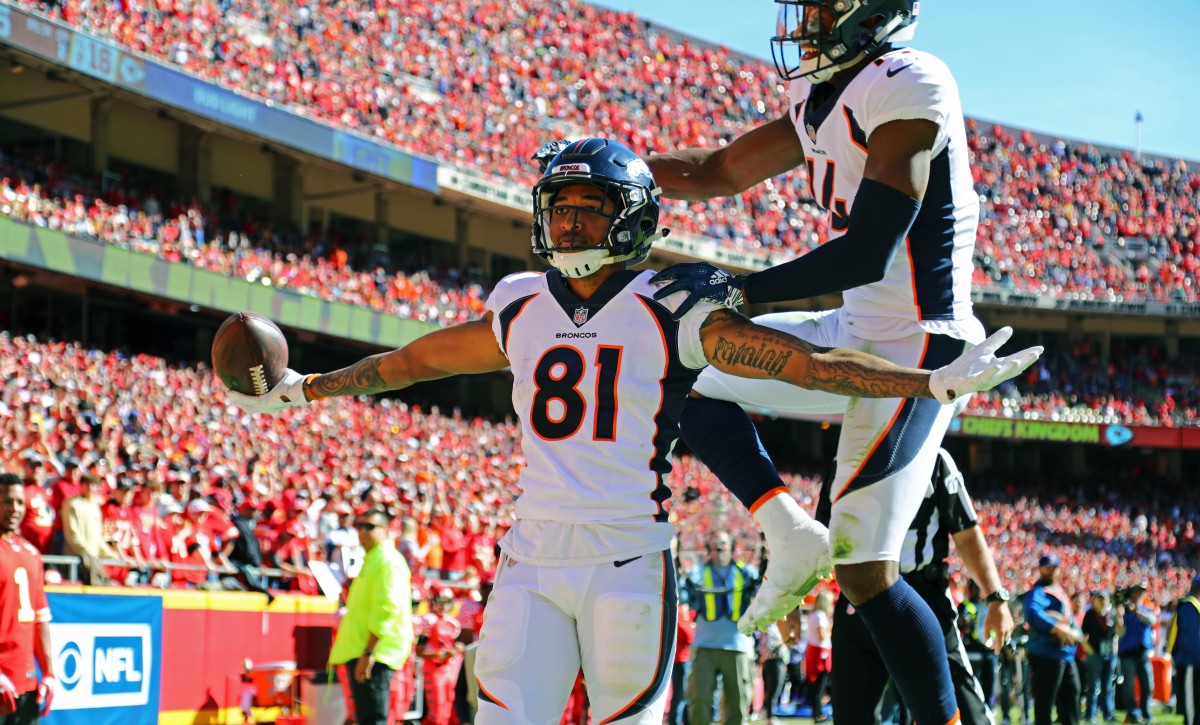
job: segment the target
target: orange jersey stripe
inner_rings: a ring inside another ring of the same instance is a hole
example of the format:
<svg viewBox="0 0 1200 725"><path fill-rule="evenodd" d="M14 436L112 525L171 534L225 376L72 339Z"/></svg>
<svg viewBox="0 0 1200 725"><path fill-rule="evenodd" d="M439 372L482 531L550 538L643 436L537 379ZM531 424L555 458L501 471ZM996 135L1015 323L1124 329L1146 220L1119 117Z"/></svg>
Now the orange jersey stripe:
<svg viewBox="0 0 1200 725"><path fill-rule="evenodd" d="M762 495L750 508L749 511L752 516L757 512L757 510L769 500L777 495L790 493L786 487L778 486Z"/></svg>
<svg viewBox="0 0 1200 725"><path fill-rule="evenodd" d="M483 685L482 681L477 676L477 684L481 693L483 693L487 699L508 712L509 708L507 706L489 692Z"/></svg>

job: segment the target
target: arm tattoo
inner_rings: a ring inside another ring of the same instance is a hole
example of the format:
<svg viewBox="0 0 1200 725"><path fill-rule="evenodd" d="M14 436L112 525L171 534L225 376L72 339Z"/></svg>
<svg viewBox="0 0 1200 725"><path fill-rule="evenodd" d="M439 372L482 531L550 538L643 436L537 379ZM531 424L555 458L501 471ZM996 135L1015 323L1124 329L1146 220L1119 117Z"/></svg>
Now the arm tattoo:
<svg viewBox="0 0 1200 725"><path fill-rule="evenodd" d="M702 323L699 329L702 330L714 324L722 322L740 319L747 320L744 316L730 309L721 308L713 311L708 315Z"/></svg>
<svg viewBox="0 0 1200 725"><path fill-rule="evenodd" d="M386 384L380 371L381 361L380 356L371 356L340 370L318 376L312 380L309 386L311 397L319 399L329 397L379 393L395 388Z"/></svg>
<svg viewBox="0 0 1200 725"><path fill-rule="evenodd" d="M763 371L770 377L775 378L781 374L792 354L791 350L784 350L775 345L768 346L767 342L762 342L756 347L751 343L730 341L723 337L718 337L714 353L714 360L731 366L739 365Z"/></svg>
<svg viewBox="0 0 1200 725"><path fill-rule="evenodd" d="M805 386L852 397L881 398L932 398L928 382L929 372L904 368L877 357L849 350L837 350L813 360Z"/></svg>
<svg viewBox="0 0 1200 725"><path fill-rule="evenodd" d="M849 349L820 347L782 332L746 321L737 327L734 339L718 336L712 361L731 367L729 372L736 375L738 367L759 372L747 377L760 377L762 373L802 387L853 397L882 398L932 398L928 383L929 372L899 366L881 358Z"/></svg>

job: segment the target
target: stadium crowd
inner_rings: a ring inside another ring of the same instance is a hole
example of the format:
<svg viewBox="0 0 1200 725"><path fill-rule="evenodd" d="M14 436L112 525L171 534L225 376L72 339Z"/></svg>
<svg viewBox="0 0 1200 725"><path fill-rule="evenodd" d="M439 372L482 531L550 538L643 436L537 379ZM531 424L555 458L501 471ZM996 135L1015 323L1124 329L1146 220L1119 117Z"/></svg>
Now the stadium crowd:
<svg viewBox="0 0 1200 725"><path fill-rule="evenodd" d="M496 567L496 543L511 521L522 459L518 428L512 420L490 420L411 406L396 400L341 398L258 422L254 434L207 367L178 367L148 355L128 355L0 332L0 467L24 478L29 508L20 530L45 554L65 553L81 557L81 578L103 584L312 593L320 591L308 564L325 561L335 573L352 577L363 555L352 527L356 514L382 506L397 513L393 533L413 572L418 645L433 721L443 723L458 700L444 667L458 668L464 644L476 637L485 597ZM1017 593L1033 585L1038 557L1050 551L1063 561L1063 586L1068 592L1119 591L1146 581L1157 612L1185 591L1200 558L1194 522L1200 519L1200 507L1149 470L1131 475L1152 485L1101 485L1096 481L972 481L978 509L1004 581ZM686 456L675 459L668 507L680 533L677 552L684 572L702 564L704 542L714 530L731 533L738 556L754 563L760 552L757 524L699 462ZM760 642L759 657L786 657L787 685L778 712L811 707L803 670L805 639L800 624L773 655ZM814 508L820 477L803 471L784 478L804 507ZM89 535L79 520L83 506L95 506L101 525ZM965 572L955 561L955 581L965 592ZM247 567L265 567L266 580L247 575ZM580 716L581 695L567 718ZM410 667L404 688L416 682Z"/></svg>
<svg viewBox="0 0 1200 725"><path fill-rule="evenodd" d="M101 351L0 333L0 451L3 466L26 477L34 493L26 522L29 538L46 553L58 553L63 542L61 509L87 475L98 476L105 517L104 540L131 570L154 568L164 562L192 562L215 570L227 555L228 517L238 513L253 519L264 561L290 572L282 586L315 591L303 570L307 560L335 560L336 540L354 512L382 503L403 515L402 547L417 571L448 581L487 579L495 562L492 548L511 519L522 458L516 424L422 409L393 400L340 399L259 422L253 437L236 409L224 402L223 387L207 368L175 367L158 358ZM991 491L975 486L987 530L1000 539L1001 571L1019 587L1047 546L1072 563L1065 586L1081 589L1123 585L1126 577L1142 579L1152 572L1164 595L1178 592L1188 565L1200 558L1193 525L1200 512L1164 490L1153 496L1115 486L1092 498L1072 489L1069 499L1050 483ZM701 550L706 533L719 525L748 546L757 541L757 526L699 462L683 456L669 479L674 493L670 509L681 530L681 555ZM820 482L811 474L790 474L786 479L804 505L812 507ZM209 571L176 571L173 584L204 584Z"/></svg>
<svg viewBox="0 0 1200 725"><path fill-rule="evenodd" d="M1114 341L1107 356L1103 356L1097 344L1085 339L1069 349L1052 349L1027 374L994 390L974 395L964 411L968 414L1031 420L1174 427L1196 425L1200 420L1200 402L1195 395L1197 375L1200 370L1200 355L1184 350L1175 360L1169 360L1165 346L1148 342L1141 344Z"/></svg>
<svg viewBox="0 0 1200 725"><path fill-rule="evenodd" d="M115 186L106 193L56 163L41 164L23 163L0 155L0 213L25 223L99 241L203 269L330 300L367 307L389 314L445 325L463 322L482 313L485 295L482 286L462 280L459 270L437 270L413 263L401 266L388 259L358 257L352 265L347 246L338 236L315 227L306 233L263 226L255 219L216 213L196 202L160 201L151 190L134 195Z"/></svg>
<svg viewBox="0 0 1200 725"><path fill-rule="evenodd" d="M510 517L521 456L513 425L419 410L396 402L340 399L319 407L298 409L267 433L270 451L258 453L237 413L221 400L220 386L206 370L174 367L152 357L120 355L0 333L0 466L25 477L30 508L21 531L44 551L56 551L56 512L64 511L63 538L69 548L75 540L70 512L79 486L101 506L107 575L119 583L139 585L165 562L192 565L150 582L163 587L241 588L223 569L241 532L235 520L249 521L266 565L282 571L271 576L272 591L317 592L306 565L319 560L350 574L358 557L350 524L356 513L383 505L402 513L393 532L414 573L418 651L426 682L427 723L444 723L461 698L451 689L464 646L478 634L487 588L496 565L494 545ZM1154 653L1161 653L1173 601L1186 587L1200 558L1195 526L1200 509L1179 483L1164 482L1149 470L1130 473L1141 485L1101 486L1096 480L972 481L972 489L1003 580L1016 592L1028 590L1035 578L1034 562L1048 551L1062 560L1063 584L1082 616L1089 595L1100 590L1120 602L1145 582L1152 598L1144 605L1155 623ZM740 557L753 562L758 553L757 527L696 460L677 458L669 507L681 532L679 557L685 570L700 564L700 544L713 530L731 531ZM788 682L773 705L778 715L812 711L812 689L805 685L805 648L813 644L800 623L781 643L759 642L757 660L784 657ZM803 474L784 477L803 504L812 507L819 478ZM1010 692L1001 684L998 699L1028 709L1030 696ZM955 597L965 597L965 573L955 562ZM410 695L416 678L411 668L402 673L400 692ZM583 723L581 694L565 718ZM688 637L686 616L679 637Z"/></svg>
<svg viewBox="0 0 1200 725"><path fill-rule="evenodd" d="M655 27L635 16L571 0L553 2L467 3L462 0L417 7L391 2L354 2L331 11L319 3L289 4L271 0L203 0L196 2L33 2L24 4L234 90L451 164L522 185L531 181L528 157L545 139L599 133L623 139L640 153L723 143L783 111L785 95L759 79L774 77L769 64ZM1179 160L1136 159L1132 153L1035 136L972 120L968 128L981 211L975 284L1028 292L1102 299L1196 301L1199 176ZM783 258L812 249L829 233L801 171L796 178L782 177L728 200L669 205L668 226L744 247L766 249Z"/></svg>
<svg viewBox="0 0 1200 725"><path fill-rule="evenodd" d="M401 267L388 259L370 258L335 236L313 227L307 234L268 227L227 210L214 212L196 202L162 201L152 190L131 193L118 184L104 192L59 164L0 157L0 212L22 222L55 229L251 281L438 324L455 324L481 315L486 292L482 285L466 282L460 270L423 268L413 260ZM1159 426L1193 425L1200 417L1194 391L1200 356L1190 352L1168 362L1163 346L1128 349L1115 345L1106 363L1092 344L1084 342L1069 351L1053 351L1026 378L973 398L967 412L1017 418Z"/></svg>

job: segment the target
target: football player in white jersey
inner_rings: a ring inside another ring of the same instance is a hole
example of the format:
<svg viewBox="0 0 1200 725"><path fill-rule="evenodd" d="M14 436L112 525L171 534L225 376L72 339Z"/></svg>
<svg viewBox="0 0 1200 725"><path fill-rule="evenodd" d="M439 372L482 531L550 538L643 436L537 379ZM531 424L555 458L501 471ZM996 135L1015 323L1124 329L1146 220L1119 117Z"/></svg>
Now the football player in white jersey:
<svg viewBox="0 0 1200 725"><path fill-rule="evenodd" d="M481 700L477 723L558 723L577 672L582 667L595 719L661 724L675 638L676 579L669 547L673 532L663 505L670 493L664 482L683 404L699 372L709 364L735 375L777 380L845 395L943 398L988 388L1029 366L1041 352L1036 347L1001 359L992 355L1006 337L1001 334L933 374L855 351L818 348L753 322L716 303L700 302L674 320L676 298L655 302L652 272L626 269L648 257L651 244L667 232L658 228L658 190L646 163L621 144L595 137L571 144L555 157L534 189L533 248L556 269L508 276L492 290L483 319L434 331L402 348L369 357L337 372L305 376L290 370L266 396L227 395L247 412L272 412L327 397L381 392L461 373L480 373L512 368L512 402L521 419L525 457L515 524L501 543L502 558L481 634L475 668ZM811 557L828 559L828 531L805 516L794 522Z"/></svg>
<svg viewBox="0 0 1200 725"><path fill-rule="evenodd" d="M745 277L715 276L711 264L679 265L653 281L675 281L659 294L691 290L690 300L772 303L843 292L844 306L826 313L769 315L755 320L818 345L867 350L902 365L935 368L985 338L984 329L971 310L970 281L979 204L971 179L964 121L957 86L945 64L930 54L893 45L913 37L920 3L915 0L777 0L780 21L771 45L778 72L788 82L789 106L785 116L746 133L722 148L680 150L647 159L667 198L700 199L731 195L797 167L806 167L813 197L830 215L831 240L790 262ZM897 562L903 537L920 503L953 409L928 401L893 399L858 401L789 388L770 381L744 381L710 369L694 387L701 400L684 414L683 438L753 512L777 485L765 463L754 470L744 462L758 454L753 427L733 402L785 412L841 412L845 414L837 455L836 493L830 530L838 582L866 620L917 722L940 725L955 718L953 694L936 620L926 604L899 578ZM772 579L803 579L808 573L780 556L745 624L760 629L796 602L790 582L772 586ZM762 522L773 551L792 551L785 532L773 532Z"/></svg>

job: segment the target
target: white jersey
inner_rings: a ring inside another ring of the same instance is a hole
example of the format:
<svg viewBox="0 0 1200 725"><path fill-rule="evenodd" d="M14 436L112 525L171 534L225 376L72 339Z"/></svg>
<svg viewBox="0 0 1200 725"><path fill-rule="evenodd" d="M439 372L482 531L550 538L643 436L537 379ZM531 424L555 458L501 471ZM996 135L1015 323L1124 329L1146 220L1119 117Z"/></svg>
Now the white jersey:
<svg viewBox="0 0 1200 725"><path fill-rule="evenodd" d="M652 299L656 288L648 283L654 272L621 271L613 275L585 302L571 293L562 275L555 270L547 273L521 273L504 278L495 288L487 301L497 342L509 361L514 379L512 401L522 423L522 444L527 463L520 480L523 491L516 504L517 523L500 545L512 559L548 566L595 564L665 550L674 532L662 504L670 494L662 478L670 471L669 454L678 436L678 419L688 392L706 362L698 330L715 305L700 303L676 324L670 312L685 296L675 294L667 305Z"/></svg>
<svg viewBox="0 0 1200 725"><path fill-rule="evenodd" d="M970 292L974 245L979 212L978 197L973 188L964 121L957 85L946 65L934 55L903 47L887 52L867 64L840 92L810 100L811 83L802 79L789 83L790 113L805 154L812 194L817 203L830 212L831 239L844 234L864 171L870 137L877 127L896 120L923 119L936 123L939 131L932 153L929 180L921 208L902 250L898 250L883 280L845 291L843 311L856 334L867 339L894 339L921 331L948 335L976 343L983 339L983 328L973 316Z"/></svg>

